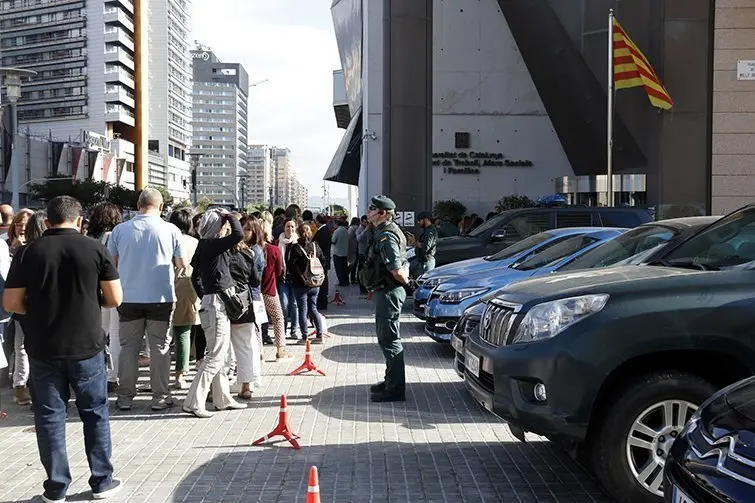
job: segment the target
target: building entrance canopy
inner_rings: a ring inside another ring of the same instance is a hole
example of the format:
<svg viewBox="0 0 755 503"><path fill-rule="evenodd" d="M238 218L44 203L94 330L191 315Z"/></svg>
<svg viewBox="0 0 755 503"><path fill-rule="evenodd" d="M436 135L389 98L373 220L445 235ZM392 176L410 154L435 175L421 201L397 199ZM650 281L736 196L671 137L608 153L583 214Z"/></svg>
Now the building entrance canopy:
<svg viewBox="0 0 755 503"><path fill-rule="evenodd" d="M362 128L362 111L361 106L352 117L344 135L337 149L328 169L323 178L326 181L337 182L356 186L359 185L359 180L361 164Z"/></svg>

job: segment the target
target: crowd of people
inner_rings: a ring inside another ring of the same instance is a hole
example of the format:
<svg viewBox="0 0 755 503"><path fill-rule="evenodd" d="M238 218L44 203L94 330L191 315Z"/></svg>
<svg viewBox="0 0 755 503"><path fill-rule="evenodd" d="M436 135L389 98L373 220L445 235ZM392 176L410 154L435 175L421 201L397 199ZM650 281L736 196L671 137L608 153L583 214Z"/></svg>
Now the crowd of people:
<svg viewBox="0 0 755 503"><path fill-rule="evenodd" d="M106 201L88 209L86 227L80 203L67 195L52 199L44 212L0 206L0 277L3 281L3 308L0 312L0 370L11 364L13 400L20 405L32 404L40 457L47 474L42 501L63 501L71 479L65 447L66 408L72 392L84 427L93 499L104 499L118 491L122 483L113 477L108 406L110 394L115 394L115 407L128 412L139 392L151 393L151 410L162 411L174 405L173 389L188 390L181 410L200 418L212 417L208 403L216 410L244 409L263 379L263 344L274 345L276 360L289 359L288 342L322 344L327 328L323 314L329 303L328 270L332 261L339 288L359 284L362 294L375 293L377 337L386 359L386 380L371 387L373 402L404 400L403 349L400 342L399 317L409 280L405 234L393 223L395 204L383 195L373 199L367 215L359 219L331 218L292 206L277 211L247 214L215 207L198 214L188 207L165 213L161 193L148 187L139 194L138 213L124 222L122 209ZM423 260L431 266L436 235L429 213L421 216ZM137 378L140 366L149 366L149 385L137 390ZM196 372L190 383L187 377L193 357Z"/></svg>

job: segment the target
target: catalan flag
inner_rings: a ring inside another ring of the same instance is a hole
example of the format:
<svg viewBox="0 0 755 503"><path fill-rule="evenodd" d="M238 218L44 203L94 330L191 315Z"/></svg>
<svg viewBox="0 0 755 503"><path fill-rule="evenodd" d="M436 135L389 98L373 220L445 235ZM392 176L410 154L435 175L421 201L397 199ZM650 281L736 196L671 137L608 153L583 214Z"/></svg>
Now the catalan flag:
<svg viewBox="0 0 755 503"><path fill-rule="evenodd" d="M615 18L613 19L614 82L616 90L643 86L651 103L655 107L667 110L672 109L673 101L645 56L629 37Z"/></svg>

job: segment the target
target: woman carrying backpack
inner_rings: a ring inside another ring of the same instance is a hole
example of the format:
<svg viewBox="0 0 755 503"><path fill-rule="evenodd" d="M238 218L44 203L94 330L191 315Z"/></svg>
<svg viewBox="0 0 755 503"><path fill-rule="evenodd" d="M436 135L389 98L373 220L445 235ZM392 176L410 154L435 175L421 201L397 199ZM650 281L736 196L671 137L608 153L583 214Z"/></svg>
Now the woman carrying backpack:
<svg viewBox="0 0 755 503"><path fill-rule="evenodd" d="M312 241L312 230L308 224L300 224L298 230L299 239L290 245L287 261L287 266L293 287L298 309L299 327L303 335L298 344L305 344L308 337L308 317L312 317L316 330L316 338L311 342L318 345L323 343L323 332L321 316L316 307L316 302L320 287L324 279L324 272L322 264L324 263L324 254L317 244Z"/></svg>

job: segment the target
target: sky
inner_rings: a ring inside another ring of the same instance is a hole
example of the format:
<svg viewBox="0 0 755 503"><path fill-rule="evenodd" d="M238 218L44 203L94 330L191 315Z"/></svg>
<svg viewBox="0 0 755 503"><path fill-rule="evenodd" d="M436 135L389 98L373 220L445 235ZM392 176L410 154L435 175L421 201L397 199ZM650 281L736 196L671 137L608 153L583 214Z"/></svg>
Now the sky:
<svg viewBox="0 0 755 503"><path fill-rule="evenodd" d="M210 47L221 61L242 64L249 75L250 84L270 79L251 88L249 96L249 143L288 147L291 151L293 165L301 181L308 187L310 197L322 195L323 176L345 131L337 128L332 104L333 70L341 68L330 10L332 0L193 0L192 13L193 34L191 39ZM337 183L328 183L331 198L346 196L346 186Z"/></svg>

